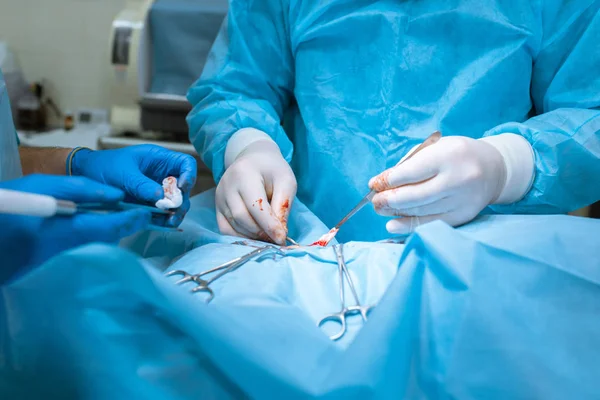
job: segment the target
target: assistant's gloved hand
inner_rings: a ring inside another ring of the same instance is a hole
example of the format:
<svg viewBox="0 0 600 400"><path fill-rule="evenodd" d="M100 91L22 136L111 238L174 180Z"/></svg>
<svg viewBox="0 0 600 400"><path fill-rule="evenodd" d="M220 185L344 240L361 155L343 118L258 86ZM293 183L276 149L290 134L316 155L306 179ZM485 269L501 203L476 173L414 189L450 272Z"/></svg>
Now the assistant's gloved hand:
<svg viewBox="0 0 600 400"><path fill-rule="evenodd" d="M528 192L533 173L533 154L528 142L524 139L515 135L495 138L489 142L458 136L442 138L436 143L424 149L405 162L390 169L371 179L368 186L378 192L372 200L377 212L381 215L403 217L388 222L387 229L392 234L406 234L411 232L419 225L435 220L441 220L453 226L457 226L473 220L486 206L495 203L511 203L517 201Z"/></svg>
<svg viewBox="0 0 600 400"><path fill-rule="evenodd" d="M156 202L164 197L162 181L169 176L175 176L178 180L178 186L181 190L183 195L183 203L166 222L166 226L179 226L190 206L189 193L195 184L197 172L196 160L192 156L172 151L156 145L139 145L115 150L92 151L87 149L82 149L75 154L72 161L72 175L81 175L102 183L121 189L127 194L128 202L132 200L154 206Z"/></svg>
<svg viewBox="0 0 600 400"><path fill-rule="evenodd" d="M143 209L109 214L100 214L84 213L71 216L59 216L47 218L0 214L0 252L2 259L0 266L0 283L27 268L36 266L62 251L92 242L116 243L121 239L146 228L150 222L151 214ZM10 181L0 182L0 188L53 196L58 199L73 201L79 203L115 202L123 199L124 193L117 189L80 177L71 177L44 175L30 175L26 177Z"/></svg>
<svg viewBox="0 0 600 400"><path fill-rule="evenodd" d="M239 236L266 241L272 241L278 244L285 244L287 233L287 221L291 205L296 195L297 183L292 170L281 154L279 148L274 142L267 140L257 140L246 147L237 156L233 162L227 169L217 187L216 192L216 206L218 226L223 234Z"/></svg>

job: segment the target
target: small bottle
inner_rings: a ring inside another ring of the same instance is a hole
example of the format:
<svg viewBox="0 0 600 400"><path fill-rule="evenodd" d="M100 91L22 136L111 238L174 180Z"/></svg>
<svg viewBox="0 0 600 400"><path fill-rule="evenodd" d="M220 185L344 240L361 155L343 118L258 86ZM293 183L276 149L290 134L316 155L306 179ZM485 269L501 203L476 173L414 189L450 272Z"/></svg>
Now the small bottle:
<svg viewBox="0 0 600 400"><path fill-rule="evenodd" d="M72 113L68 111L66 113L65 111L64 124L64 129L67 131L69 131L73 129L74 127L74 118Z"/></svg>

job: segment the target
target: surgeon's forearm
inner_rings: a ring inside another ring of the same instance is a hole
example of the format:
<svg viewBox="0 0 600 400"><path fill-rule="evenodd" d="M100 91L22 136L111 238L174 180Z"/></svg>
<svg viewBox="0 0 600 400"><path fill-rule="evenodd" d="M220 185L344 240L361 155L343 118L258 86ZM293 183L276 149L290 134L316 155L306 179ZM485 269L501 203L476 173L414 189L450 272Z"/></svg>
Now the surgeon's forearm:
<svg viewBox="0 0 600 400"><path fill-rule="evenodd" d="M65 165L67 157L72 149L68 148L44 148L20 147L19 149L23 174L26 175L38 173L57 175L65 175Z"/></svg>

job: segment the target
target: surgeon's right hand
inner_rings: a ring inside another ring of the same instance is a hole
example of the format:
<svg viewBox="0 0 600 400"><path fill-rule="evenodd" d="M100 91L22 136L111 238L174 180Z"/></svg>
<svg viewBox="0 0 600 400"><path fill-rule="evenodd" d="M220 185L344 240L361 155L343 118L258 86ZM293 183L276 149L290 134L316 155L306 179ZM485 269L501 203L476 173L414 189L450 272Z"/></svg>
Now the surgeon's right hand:
<svg viewBox="0 0 600 400"><path fill-rule="evenodd" d="M115 243L121 239L147 227L151 219L150 212L143 210L133 210L110 214L99 214L83 213L72 216L59 216L47 218L0 214L0 256L3 260L0 264L0 283L32 267L39 265L58 253L87 243L96 242ZM79 203L115 202L123 200L124 192L82 177L71 177L44 175L31 175L23 178L0 183L0 188L53 196L58 199L72 201Z"/></svg>
<svg viewBox="0 0 600 400"><path fill-rule="evenodd" d="M281 154L278 146L270 140L258 140L248 145L244 150L239 153L231 165L226 170L216 189L216 206L217 220L220 231L224 234L262 240L284 245L287 234L287 221L292 203L296 195L297 185L296 179L292 170Z"/></svg>

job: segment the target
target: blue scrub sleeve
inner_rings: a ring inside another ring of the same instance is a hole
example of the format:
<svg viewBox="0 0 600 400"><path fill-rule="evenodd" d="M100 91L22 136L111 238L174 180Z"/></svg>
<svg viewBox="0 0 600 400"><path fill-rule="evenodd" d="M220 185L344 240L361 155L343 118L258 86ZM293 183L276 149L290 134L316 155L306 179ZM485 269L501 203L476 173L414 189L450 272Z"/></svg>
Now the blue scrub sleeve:
<svg viewBox="0 0 600 400"><path fill-rule="evenodd" d="M542 30L540 48L534 61L531 94L535 111L540 114L522 123L509 123L498 126L487 132L484 136L511 133L522 135L532 146L535 156L535 176L530 190L522 200L513 204L492 206L493 211L505 213L564 213L586 206L600 199L600 50L598 43L600 36L600 1L545 2L547 7L542 10Z"/></svg>
<svg viewBox="0 0 600 400"><path fill-rule="evenodd" d="M188 92L188 98L193 108L187 119L190 131L190 139L206 164L212 170L217 183L225 171L224 158L227 142L234 133L243 128L254 128L265 132L278 144L284 157L289 163L294 148L281 125L283 115L292 98L294 75L288 28L288 12L279 0L258 1L232 0L229 6L228 15L214 44L206 66L201 77Z"/></svg>

